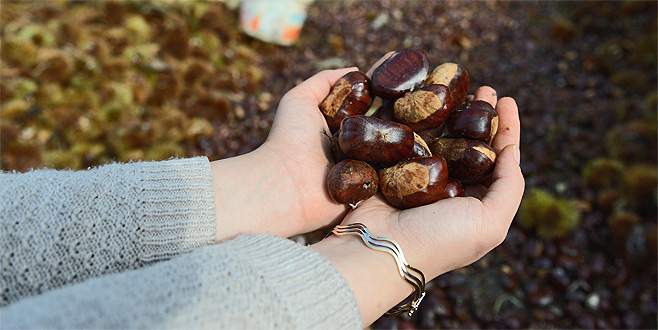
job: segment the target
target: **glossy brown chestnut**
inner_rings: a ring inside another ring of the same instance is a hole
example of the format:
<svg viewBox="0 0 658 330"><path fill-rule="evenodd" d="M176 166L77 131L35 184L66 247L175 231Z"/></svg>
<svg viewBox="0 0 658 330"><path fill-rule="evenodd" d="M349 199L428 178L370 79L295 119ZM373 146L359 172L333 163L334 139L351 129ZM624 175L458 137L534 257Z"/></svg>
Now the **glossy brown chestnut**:
<svg viewBox="0 0 658 330"><path fill-rule="evenodd" d="M435 68L429 75L425 81L425 84L441 84L447 86L452 99L458 104L462 103L465 99L468 91L470 77L468 71L461 65L454 63L443 63Z"/></svg>
<svg viewBox="0 0 658 330"><path fill-rule="evenodd" d="M435 140L441 137L442 137L443 131L443 127L438 127L440 128L434 128L425 130L417 131L417 133L428 145L428 146L432 144Z"/></svg>
<svg viewBox="0 0 658 330"><path fill-rule="evenodd" d="M320 104L319 107L324 116L331 131L335 132L340 126L341 121L346 117L356 115L362 115L368 110L372 101L370 90L369 78L364 73L357 71L353 71L346 74L336 81L330 92Z"/></svg>
<svg viewBox="0 0 658 330"><path fill-rule="evenodd" d="M360 116L352 116L344 119L341 125L338 135L338 140L341 151L349 158L365 161L374 166L380 167L384 167L392 165L402 160L410 158L413 152L414 138L413 131L405 125L372 117Z"/></svg>
<svg viewBox="0 0 658 330"><path fill-rule="evenodd" d="M432 156L431 152L428 145L427 144L423 138L419 135L415 133L414 134L414 142L413 153L412 158L417 158L428 157Z"/></svg>
<svg viewBox="0 0 658 330"><path fill-rule="evenodd" d="M410 49L405 49L388 53L378 60L367 73L371 80L371 86L374 94L383 98L397 98L402 96L407 92L412 90L426 79L429 72L429 61L426 55L421 51Z"/></svg>
<svg viewBox="0 0 658 330"><path fill-rule="evenodd" d="M481 141L461 138L439 138L430 147L433 154L443 156L447 161L451 178L458 179L465 183L473 183L480 182L489 177L495 165L496 153L489 145Z"/></svg>
<svg viewBox="0 0 658 330"><path fill-rule="evenodd" d="M394 115L396 120L409 126L416 131L439 127L444 123L457 104L454 103L448 92L447 87L443 85L433 84L423 86L415 91L408 93L403 97L395 101L394 108Z"/></svg>
<svg viewBox="0 0 658 330"><path fill-rule="evenodd" d="M442 157L433 156L431 157L414 159L402 162L394 166L383 169L379 171L381 191L386 200L394 207L402 209L416 207L429 204L437 201L445 196L444 191L445 187L448 182L448 171L446 160Z"/></svg>
<svg viewBox="0 0 658 330"><path fill-rule="evenodd" d="M466 105L464 109L452 112L446 123L446 135L450 137L460 137L480 140L489 144L497 132L498 126L498 115L496 111L487 101L475 100Z"/></svg>
<svg viewBox="0 0 658 330"><path fill-rule="evenodd" d="M332 167L327 176L327 189L330 196L337 202L354 206L360 202L367 199L376 194L378 187L378 175L374 168L362 161L346 159L336 164Z"/></svg>
<svg viewBox="0 0 658 330"><path fill-rule="evenodd" d="M447 198L460 197L464 196L464 191L463 187L459 181L455 180L449 180L449 181L446 185L443 192L444 194L444 198Z"/></svg>

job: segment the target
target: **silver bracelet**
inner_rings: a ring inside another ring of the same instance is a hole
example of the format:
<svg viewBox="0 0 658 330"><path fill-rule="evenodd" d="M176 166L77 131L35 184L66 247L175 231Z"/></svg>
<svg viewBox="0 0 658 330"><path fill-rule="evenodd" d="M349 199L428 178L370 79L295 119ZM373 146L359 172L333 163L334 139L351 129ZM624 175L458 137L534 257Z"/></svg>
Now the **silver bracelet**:
<svg viewBox="0 0 658 330"><path fill-rule="evenodd" d="M408 264L399 244L393 240L387 238L375 236L370 233L365 225L360 223L354 223L347 225L339 225L333 228L332 233L339 236L344 235L352 235L360 237L364 244L370 248L378 251L385 252L393 256L396 262L400 276L412 286L415 291L411 296L410 301L398 305L387 312L386 314L400 314L406 311L410 317L416 311L425 295L425 278L422 272Z"/></svg>

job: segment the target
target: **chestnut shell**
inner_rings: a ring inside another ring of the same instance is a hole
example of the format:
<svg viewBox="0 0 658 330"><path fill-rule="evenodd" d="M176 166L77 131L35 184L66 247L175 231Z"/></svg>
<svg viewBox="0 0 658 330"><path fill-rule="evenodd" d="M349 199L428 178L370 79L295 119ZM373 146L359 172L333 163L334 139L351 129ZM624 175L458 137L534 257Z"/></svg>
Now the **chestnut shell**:
<svg viewBox="0 0 658 330"><path fill-rule="evenodd" d="M432 156L431 152L428 145L423 138L419 135L415 133L414 134L414 140L413 153L412 157L415 158L429 157Z"/></svg>
<svg viewBox="0 0 658 330"><path fill-rule="evenodd" d="M497 131L498 125L498 115L496 111L487 101L475 100L465 105L462 110L456 111L451 114L446 123L446 136L453 137L460 137L474 139L483 141L487 143L491 142Z"/></svg>
<svg viewBox="0 0 658 330"><path fill-rule="evenodd" d="M444 194L444 198L463 197L465 192L463 187L459 181L455 180L449 180L449 181L446 185L443 192Z"/></svg>
<svg viewBox="0 0 658 330"><path fill-rule="evenodd" d="M366 163L362 161L348 159L335 164L330 170L326 178L327 190L332 199L342 204L347 204L354 205L373 196L378 191L378 176L376 170Z"/></svg>
<svg viewBox="0 0 658 330"><path fill-rule="evenodd" d="M468 90L470 76L467 70L461 65L454 63L444 63L436 67L431 73L430 73L425 81L425 84L441 84L447 86L450 94L455 103L460 104L465 100Z"/></svg>
<svg viewBox="0 0 658 330"><path fill-rule="evenodd" d="M415 91L408 93L403 97L395 101L394 108L394 115L396 120L409 126L416 131L424 130L441 126L448 118L450 114L457 105L452 99L446 86L435 84L423 86Z"/></svg>
<svg viewBox="0 0 658 330"><path fill-rule="evenodd" d="M459 179L464 183L474 183L481 182L488 178L492 172L495 164L496 154L494 150L487 144L481 141L461 138L439 138L430 147L433 154L443 156L447 161L451 178Z"/></svg>
<svg viewBox="0 0 658 330"><path fill-rule="evenodd" d="M380 187L382 194L389 203L393 206L400 209L404 209L416 207L433 203L445 197L444 189L448 181L448 169L446 161L443 157L432 156L434 157L420 158L404 161L394 166L383 169L379 171Z"/></svg>
<svg viewBox="0 0 658 330"><path fill-rule="evenodd" d="M414 138L413 131L408 127L402 124L371 117L361 116L352 116L344 119L338 133L338 141L341 151L345 154L347 158L365 161L376 167L383 167L392 165L402 160L410 158L413 152Z"/></svg>
<svg viewBox="0 0 658 330"><path fill-rule="evenodd" d="M339 78L333 86L329 93L320 104L319 107L324 116L331 131L334 132L340 127L340 124L345 117L363 114L367 112L372 102L369 79L364 73L357 71L352 71Z"/></svg>
<svg viewBox="0 0 658 330"><path fill-rule="evenodd" d="M383 98L397 98L402 96L407 92L412 90L423 82L426 78L429 72L429 61L426 55L419 50L407 49L397 51L390 52L385 55L376 62L367 73L371 80L371 86L374 94Z"/></svg>

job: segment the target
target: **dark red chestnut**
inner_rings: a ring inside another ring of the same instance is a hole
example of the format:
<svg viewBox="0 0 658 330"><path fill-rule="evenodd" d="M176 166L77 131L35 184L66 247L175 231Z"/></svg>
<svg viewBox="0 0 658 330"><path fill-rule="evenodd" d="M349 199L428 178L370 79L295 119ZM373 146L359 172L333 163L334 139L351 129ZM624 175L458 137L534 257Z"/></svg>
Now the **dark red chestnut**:
<svg viewBox="0 0 658 330"><path fill-rule="evenodd" d="M489 177L495 165L496 153L489 145L481 141L461 138L440 138L433 143L430 148L433 154L443 156L447 161L451 178L458 179L465 183L473 183L480 182Z"/></svg>
<svg viewBox="0 0 658 330"><path fill-rule="evenodd" d="M442 157L435 157L431 157L414 159L402 162L394 166L383 169L379 171L381 191L386 200L392 205L397 208L404 209L426 205L437 201L445 196L444 191L445 187L448 182L448 171L446 160Z"/></svg>
<svg viewBox="0 0 658 330"><path fill-rule="evenodd" d="M327 188L330 196L337 202L355 207L360 202L367 199L376 194L378 187L378 175L374 168L362 161L346 159L336 164L332 167L327 176Z"/></svg>
<svg viewBox="0 0 658 330"><path fill-rule="evenodd" d="M470 76L467 70L461 65L454 63L443 63L435 68L429 75L425 81L425 84L439 84L447 86L450 94L455 103L460 104L464 101L467 94Z"/></svg>
<svg viewBox="0 0 658 330"><path fill-rule="evenodd" d="M347 116L361 115L367 112L372 101L368 77L364 73L357 71L353 71L346 74L336 81L330 92L320 104L319 108L324 115L328 125L332 132L336 131L340 126L341 121Z"/></svg>
<svg viewBox="0 0 658 330"><path fill-rule="evenodd" d="M347 158L365 161L374 166L383 167L392 165L402 160L410 158L413 152L414 138L413 131L405 125L372 117L360 116L346 117L342 123L338 135L338 140L340 148Z"/></svg>
<svg viewBox="0 0 658 330"><path fill-rule="evenodd" d="M374 94L383 98L397 98L402 96L407 92L412 90L426 79L429 72L429 61L424 53L417 50L406 49L388 53L375 63L368 72L368 75L371 79L371 86Z"/></svg>
<svg viewBox="0 0 658 330"><path fill-rule="evenodd" d="M403 97L395 101L394 108L394 115L396 120L409 126L416 131L439 127L445 122L456 105L448 93L447 87L443 85L433 84L431 85L426 85L412 92L408 93Z"/></svg>
<svg viewBox="0 0 658 330"><path fill-rule="evenodd" d="M449 181L446 185L443 192L444 194L444 198L447 198L460 197L464 196L464 191L463 187L459 181L455 180L449 180Z"/></svg>
<svg viewBox="0 0 658 330"><path fill-rule="evenodd" d="M498 115L496 111L487 101L476 100L467 104L463 110L453 112L446 123L446 135L450 137L460 137L480 140L489 144L497 132L498 124Z"/></svg>
<svg viewBox="0 0 658 330"><path fill-rule="evenodd" d="M428 145L427 144L423 138L419 135L415 133L414 134L414 139L413 156L411 157L418 158L428 157L432 156L431 152Z"/></svg>
<svg viewBox="0 0 658 330"><path fill-rule="evenodd" d="M417 131L417 133L428 145L428 146L432 144L435 140L441 137L442 137L443 131L443 127L438 127L440 128L435 128L419 131Z"/></svg>

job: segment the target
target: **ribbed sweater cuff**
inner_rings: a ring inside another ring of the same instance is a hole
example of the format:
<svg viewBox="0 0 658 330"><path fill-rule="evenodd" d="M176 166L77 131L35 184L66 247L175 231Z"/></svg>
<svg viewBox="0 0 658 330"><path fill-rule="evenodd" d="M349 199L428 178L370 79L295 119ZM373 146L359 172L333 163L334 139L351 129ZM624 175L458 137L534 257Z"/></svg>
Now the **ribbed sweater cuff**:
<svg viewBox="0 0 658 330"><path fill-rule="evenodd" d="M212 243L215 237L215 223L214 194L212 188L212 177L209 160L205 157L183 159L175 159L166 161L141 163L140 175L141 205L138 210L140 219L140 240L141 244L139 256L142 261L152 261L168 258L204 245Z"/></svg>
<svg viewBox="0 0 658 330"><path fill-rule="evenodd" d="M294 328L305 329L311 328L330 329L362 329L360 317L353 293L344 279L327 259L310 249L285 239L262 235L254 236L240 236L227 244L237 244L238 255L233 256L243 262L252 265L254 272L259 273L268 286L272 288L272 292L281 293L277 299L288 312L287 315L294 315Z"/></svg>

